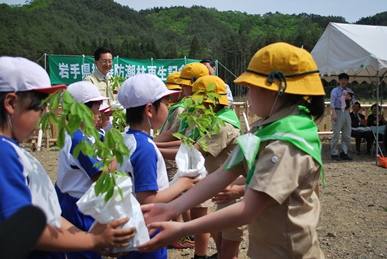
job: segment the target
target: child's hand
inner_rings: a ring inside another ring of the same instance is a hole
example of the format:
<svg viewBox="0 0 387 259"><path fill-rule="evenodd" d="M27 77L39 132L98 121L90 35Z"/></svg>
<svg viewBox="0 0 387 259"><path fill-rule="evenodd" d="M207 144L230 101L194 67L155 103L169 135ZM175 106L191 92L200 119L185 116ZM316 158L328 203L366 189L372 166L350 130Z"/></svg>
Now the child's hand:
<svg viewBox="0 0 387 259"><path fill-rule="evenodd" d="M172 243L176 241L180 238L184 236L183 232L181 227L182 227L184 223L174 222L157 222L149 225L148 224L148 229L150 230L154 230L161 229L161 232L159 233L147 242L146 243L139 246L138 247L139 251L141 252L154 251L167 246Z"/></svg>
<svg viewBox="0 0 387 259"><path fill-rule="evenodd" d="M201 180L203 178L197 178L199 177L194 178L186 177L182 177L178 178L175 184L177 184L177 182L180 186L184 186L184 190L186 191L188 190Z"/></svg>
<svg viewBox="0 0 387 259"><path fill-rule="evenodd" d="M235 200L243 196L244 192L244 186L238 185L233 185L231 186L229 185L222 191L212 198L212 202L213 202L216 204L221 204L226 202Z"/></svg>
<svg viewBox="0 0 387 259"><path fill-rule="evenodd" d="M173 208L169 208L169 205L164 203L152 203L154 204L149 204L141 205L141 209L143 213L144 219L146 224L149 224L155 222L163 221L167 221L177 216L173 214Z"/></svg>
<svg viewBox="0 0 387 259"><path fill-rule="evenodd" d="M108 224L102 224L98 222L95 225L90 231L90 234L92 234L94 239L94 244L95 248L100 250L101 248L116 247L124 247L129 245L129 240L134 237L135 233L135 228L119 229L115 229L118 227L123 225L128 222L128 218L118 220L114 221Z"/></svg>

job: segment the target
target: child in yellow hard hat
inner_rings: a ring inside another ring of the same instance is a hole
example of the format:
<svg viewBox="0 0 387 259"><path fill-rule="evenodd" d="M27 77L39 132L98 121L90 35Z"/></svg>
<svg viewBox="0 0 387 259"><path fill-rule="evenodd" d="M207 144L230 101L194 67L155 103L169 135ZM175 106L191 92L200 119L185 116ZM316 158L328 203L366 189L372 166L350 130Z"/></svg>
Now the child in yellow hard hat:
<svg viewBox="0 0 387 259"><path fill-rule="evenodd" d="M325 258L318 243L317 227L320 210L320 204L318 194L318 183L321 175L324 183L321 153L321 144L314 121L324 115L324 98L325 94L318 71L317 66L312 57L306 50L298 48L286 43L274 43L259 50L253 57L246 71L234 81L249 88L248 98L253 112L261 118L252 125L252 130L237 139L238 145L229 158L218 170L208 176L183 195L167 204L155 204L142 207L147 223L166 220L183 211L215 195L238 177L242 173L247 176L245 195L240 202L206 216L185 223L161 222L148 224L149 229L162 229L161 233L149 242L139 247L140 251L151 250L182 236L221 230L249 223L249 244L248 257L253 258Z"/></svg>

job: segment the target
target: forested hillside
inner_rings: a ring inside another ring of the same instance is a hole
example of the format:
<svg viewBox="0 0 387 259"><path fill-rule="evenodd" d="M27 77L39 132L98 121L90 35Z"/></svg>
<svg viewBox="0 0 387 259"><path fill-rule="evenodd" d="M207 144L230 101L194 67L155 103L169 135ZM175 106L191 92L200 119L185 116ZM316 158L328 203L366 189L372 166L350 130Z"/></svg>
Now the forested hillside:
<svg viewBox="0 0 387 259"><path fill-rule="evenodd" d="M251 57L258 49L268 44L279 41L284 41L304 48L311 51L329 22L346 22L343 17L323 16L312 14L295 14L267 13L263 15L255 15L234 11L219 12L215 9L196 6L189 8L178 6L167 8L155 8L144 10L138 12L127 6L123 6L111 0L31 0L28 4L21 6L11 6L4 4L0 4L0 55L24 56L32 60L37 60L45 53L67 55L92 55L96 48L103 45L111 48L115 55L128 58L148 58L163 59L180 58L185 57L199 59L206 57L212 57L218 59L230 72L221 67L218 72L226 81L231 82L233 78L232 73L238 74L246 68ZM387 25L387 11L371 17L359 18L357 23L381 25Z"/></svg>

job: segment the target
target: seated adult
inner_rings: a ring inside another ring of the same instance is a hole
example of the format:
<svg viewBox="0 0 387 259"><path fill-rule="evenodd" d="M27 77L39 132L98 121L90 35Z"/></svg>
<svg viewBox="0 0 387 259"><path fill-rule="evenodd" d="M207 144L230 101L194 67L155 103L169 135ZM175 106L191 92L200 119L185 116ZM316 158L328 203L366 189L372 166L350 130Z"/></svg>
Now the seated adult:
<svg viewBox="0 0 387 259"><path fill-rule="evenodd" d="M378 106L379 113L377 116L377 105L376 103L371 106L371 111L372 113L368 116L367 121L367 125L370 126L381 126L386 124L386 121L384 117L380 106Z"/></svg>
<svg viewBox="0 0 387 259"><path fill-rule="evenodd" d="M368 127L367 126L367 122L364 115L360 113L359 112L361 108L361 106L359 102L355 102L352 107L352 112L350 113L351 121L351 137L355 138L356 148L356 154L360 156L360 147L362 138L366 139L367 145L366 153L370 155L370 150L372 146L373 140L373 135L370 128Z"/></svg>

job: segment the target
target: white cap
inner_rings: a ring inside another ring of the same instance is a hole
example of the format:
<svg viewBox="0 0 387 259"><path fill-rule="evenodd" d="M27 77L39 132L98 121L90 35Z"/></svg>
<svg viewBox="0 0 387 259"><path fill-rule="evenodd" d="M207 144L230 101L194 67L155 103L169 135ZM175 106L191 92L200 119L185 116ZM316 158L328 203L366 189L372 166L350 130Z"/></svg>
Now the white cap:
<svg viewBox="0 0 387 259"><path fill-rule="evenodd" d="M51 86L50 80L48 75L46 71L40 66L36 63L22 57L16 57L2 56L0 59L0 92L11 92L30 91L32 90L49 94L53 93L58 90L66 88L66 85Z"/></svg>
<svg viewBox="0 0 387 259"><path fill-rule="evenodd" d="M101 105L100 106L99 110L100 112L104 112L109 109L110 111L110 107L106 101L103 101Z"/></svg>
<svg viewBox="0 0 387 259"><path fill-rule="evenodd" d="M173 94L181 92L182 91L178 91L168 90L162 80L156 76L151 74L138 74L127 79L121 86L118 93L118 100L125 109L142 106L149 103L153 103L163 97Z"/></svg>
<svg viewBox="0 0 387 259"><path fill-rule="evenodd" d="M71 84L67 87L67 91L73 96L76 102L85 103L87 103L93 101L101 101L110 99L110 98L102 96L98 89L95 85L90 82L86 81L80 81L75 83Z"/></svg>

